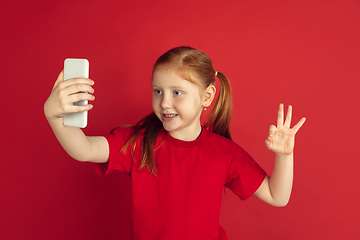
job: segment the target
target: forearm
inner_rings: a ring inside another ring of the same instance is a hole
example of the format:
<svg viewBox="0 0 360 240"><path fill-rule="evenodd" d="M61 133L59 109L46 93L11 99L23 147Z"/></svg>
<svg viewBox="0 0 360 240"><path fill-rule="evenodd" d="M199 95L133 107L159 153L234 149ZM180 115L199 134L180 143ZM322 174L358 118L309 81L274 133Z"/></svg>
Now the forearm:
<svg viewBox="0 0 360 240"><path fill-rule="evenodd" d="M63 123L63 116L70 113L88 111L93 108L91 104L80 106L74 104L75 102L84 100L93 101L95 97L91 94L95 91L91 86L95 83L91 80L82 78L76 78L64 81L64 72L62 71L59 75L51 93L44 105L44 110L45 116L57 138L61 145L70 156L79 161L99 162L107 162L109 155L109 148L107 140L103 136L87 137L80 128L65 126Z"/></svg>
<svg viewBox="0 0 360 240"><path fill-rule="evenodd" d="M93 152L92 145L90 140L83 132L80 128L74 127L65 126L62 122L62 118L56 118L52 119L47 119L56 137L61 145L68 154L73 158L79 161L90 161Z"/></svg>
<svg viewBox="0 0 360 240"><path fill-rule="evenodd" d="M285 206L289 201L292 189L293 181L293 168L294 164L293 157L293 153L289 154L290 155L285 155L275 154L275 162L272 174L269 180L269 186L271 195L275 204L281 206Z"/></svg>

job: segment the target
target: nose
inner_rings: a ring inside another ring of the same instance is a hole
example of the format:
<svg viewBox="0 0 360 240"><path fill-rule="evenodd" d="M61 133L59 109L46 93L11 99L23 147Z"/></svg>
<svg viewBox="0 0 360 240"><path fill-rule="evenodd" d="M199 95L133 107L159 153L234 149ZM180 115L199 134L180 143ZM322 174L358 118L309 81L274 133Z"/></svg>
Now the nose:
<svg viewBox="0 0 360 240"><path fill-rule="evenodd" d="M169 96L166 95L168 94L164 94L163 96L160 104L163 109L167 109L171 108L171 101Z"/></svg>

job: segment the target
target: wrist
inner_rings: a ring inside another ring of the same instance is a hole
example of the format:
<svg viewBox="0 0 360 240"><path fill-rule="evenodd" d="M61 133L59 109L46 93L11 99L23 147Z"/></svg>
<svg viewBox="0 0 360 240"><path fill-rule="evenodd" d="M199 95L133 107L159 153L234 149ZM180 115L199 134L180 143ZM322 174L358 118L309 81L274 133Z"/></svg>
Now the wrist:
<svg viewBox="0 0 360 240"><path fill-rule="evenodd" d="M63 126L63 122L62 118L57 117L47 116L45 114L46 119L51 127L54 128L52 127L56 127L58 128L59 126Z"/></svg>
<svg viewBox="0 0 360 240"><path fill-rule="evenodd" d="M288 160L289 159L293 159L293 152L289 154L287 154L275 153L275 158L278 159Z"/></svg>

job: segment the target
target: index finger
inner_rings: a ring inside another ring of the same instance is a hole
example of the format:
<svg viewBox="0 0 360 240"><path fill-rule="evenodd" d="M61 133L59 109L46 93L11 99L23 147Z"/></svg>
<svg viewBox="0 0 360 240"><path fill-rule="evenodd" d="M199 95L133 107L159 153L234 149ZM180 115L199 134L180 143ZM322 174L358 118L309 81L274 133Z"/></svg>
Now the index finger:
<svg viewBox="0 0 360 240"><path fill-rule="evenodd" d="M83 84L92 86L93 84L94 86L94 81L92 79L86 78L80 78L76 77L78 78L72 78L65 80L61 81L61 79L59 81L57 84L57 87L60 84L62 84L61 88L66 88L73 85L81 85ZM60 79L61 77L59 75ZM63 80L63 75L62 77Z"/></svg>

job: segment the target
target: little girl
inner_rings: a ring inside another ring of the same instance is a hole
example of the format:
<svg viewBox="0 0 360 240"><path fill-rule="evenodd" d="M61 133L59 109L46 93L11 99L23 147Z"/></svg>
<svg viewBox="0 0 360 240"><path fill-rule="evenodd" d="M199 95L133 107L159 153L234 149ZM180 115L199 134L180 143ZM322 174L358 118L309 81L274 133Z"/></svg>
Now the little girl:
<svg viewBox="0 0 360 240"><path fill-rule="evenodd" d="M220 210L223 186L227 187L244 200L253 195L267 203L276 206L285 206L290 198L293 178L293 152L295 135L305 121L305 117L290 129L292 110L290 105L284 121L283 104L279 105L277 126L272 125L265 143L268 149L275 153L275 163L272 176L268 176L264 171L241 147L231 140L229 125L231 113L231 88L224 74L215 70L210 59L204 52L188 47L179 47L170 50L161 56L155 64L152 76L153 96L152 100L153 112L141 120L134 126L114 129L110 134L104 136L88 137L78 128L63 126L62 117L69 113L91 110L92 105L76 106L72 103L82 100L94 100L93 80L78 78L65 81L61 72L44 107L46 117L60 143L69 155L79 161L96 163L96 170L101 176L116 170L129 174L132 182L131 225L131 239L152 240L227 239L226 233L219 224ZM199 116L211 105L216 93L215 78L219 78L221 85L219 95L206 123L202 127Z"/></svg>

